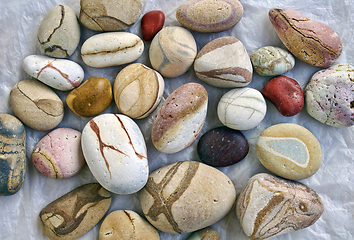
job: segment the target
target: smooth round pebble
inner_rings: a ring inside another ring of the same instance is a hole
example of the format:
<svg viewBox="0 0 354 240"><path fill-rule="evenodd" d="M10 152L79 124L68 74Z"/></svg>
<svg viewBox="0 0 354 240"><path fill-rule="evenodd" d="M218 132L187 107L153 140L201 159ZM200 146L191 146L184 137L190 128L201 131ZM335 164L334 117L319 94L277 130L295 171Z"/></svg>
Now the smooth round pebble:
<svg viewBox="0 0 354 240"><path fill-rule="evenodd" d="M307 129L299 125L291 123L275 124L262 132L257 141L256 150L258 158L264 167L275 174L284 178L292 180L301 180L309 177L316 173L320 167L322 162L322 152L320 144L316 137Z"/></svg>
<svg viewBox="0 0 354 240"><path fill-rule="evenodd" d="M291 70L295 65L295 58L287 51L281 48L272 46L268 46L257 49L250 57L254 69L256 73L262 76L270 76L281 75Z"/></svg>
<svg viewBox="0 0 354 240"><path fill-rule="evenodd" d="M218 104L217 110L217 114L221 122L226 126L233 129L238 130L246 130L251 129L255 127L262 121L266 114L267 108L265 100L262 95L258 90L251 88L237 88L229 91L223 95Z"/></svg>
<svg viewBox="0 0 354 240"><path fill-rule="evenodd" d="M143 8L143 0L133 0L135 1L127 0L80 0L80 10L79 19L82 24L86 27L92 30L97 31L118 31L125 30L129 28L136 23L140 16Z"/></svg>
<svg viewBox="0 0 354 240"><path fill-rule="evenodd" d="M215 223L226 216L231 209L236 199L236 190L231 180L223 173L217 169L202 163L195 161L181 161L176 163L168 165L158 169L149 175L149 179L146 185L140 192L140 200L143 212L148 221L159 230L167 233L178 234L196 231L211 225Z"/></svg>
<svg viewBox="0 0 354 240"><path fill-rule="evenodd" d="M190 0L185 2L179 6L176 12L176 17L179 22L186 27L199 32L207 32L207 33L224 31L231 28L239 22L243 14L243 7L241 3L237 0Z"/></svg>
<svg viewBox="0 0 354 240"><path fill-rule="evenodd" d="M165 15L162 11L154 10L155 11L150 11L145 14L142 18L141 23L142 36L145 41L149 41L153 39L156 34L162 29L165 21Z"/></svg>
<svg viewBox="0 0 354 240"><path fill-rule="evenodd" d="M1 157L0 166L0 196L7 196L12 195L18 192L22 187L25 180L27 164L26 151L26 133L25 128L21 121L15 117L9 114L2 113L0 116L0 159Z"/></svg>
<svg viewBox="0 0 354 240"><path fill-rule="evenodd" d="M129 65L121 70L116 77L113 88L115 102L120 112L132 118L140 119L149 116L158 106L162 98L164 90L164 80L160 74L156 71L140 63L135 63Z"/></svg>
<svg viewBox="0 0 354 240"><path fill-rule="evenodd" d="M64 114L64 107L63 103L56 93L50 88L37 80L31 79L27 79L21 81L15 85L12 89L10 93L10 104L16 116L25 124L33 129L43 131L52 129L56 127L62 121Z"/></svg>
<svg viewBox="0 0 354 240"><path fill-rule="evenodd" d="M66 102L68 106L73 112L79 116L84 117L92 117L97 115L101 113L108 108L111 103L113 99L112 87L110 82L107 78L94 76L87 79L82 85L77 88L73 90L67 95Z"/></svg>
<svg viewBox="0 0 354 240"><path fill-rule="evenodd" d="M211 227L207 227L194 233L185 240L221 240L221 238L217 231L215 230Z"/></svg>
<svg viewBox="0 0 354 240"><path fill-rule="evenodd" d="M331 126L340 128L354 126L354 67L348 64L338 64L327 69L321 70L315 73L305 88L305 97L306 109L309 115L320 122Z"/></svg>
<svg viewBox="0 0 354 240"><path fill-rule="evenodd" d="M42 82L47 85L51 87L59 90L64 91L70 90L79 86L82 81L84 77L84 72L81 66L75 62L65 59L57 59L45 56L37 55L31 55L26 57L23 61L23 68L26 73Z"/></svg>
<svg viewBox="0 0 354 240"><path fill-rule="evenodd" d="M197 48L195 40L193 36L189 31L182 27L174 26L170 26L162 29L156 34L151 43L149 51L149 57L152 67L162 75L162 76L170 78L177 77L183 74L190 68L194 61L197 54Z"/></svg>
<svg viewBox="0 0 354 240"><path fill-rule="evenodd" d="M134 211L128 210L115 210L108 215L103 221L99 231L99 240L135 240L159 240L159 235L156 229L147 221Z"/></svg>
<svg viewBox="0 0 354 240"><path fill-rule="evenodd" d="M85 159L84 159L81 147L81 134L79 131L69 128L57 128L49 133L45 136L38 142L33 150L32 155L32 160L34 164L38 171L47 176L58 179L62 179L69 178L77 174L85 164Z"/></svg>
<svg viewBox="0 0 354 240"><path fill-rule="evenodd" d="M213 86L224 88L243 87L249 84L252 79L253 68L248 54L243 44L237 38L230 36L224 36L226 37L221 37L214 40L205 45L198 54L194 63L194 69L198 78Z"/></svg>
<svg viewBox="0 0 354 240"><path fill-rule="evenodd" d="M199 158L205 163L214 167L224 167L232 165L240 161L245 158L249 150L249 146L248 142L246 138L240 131L232 129L223 126L216 128L212 129L207 132L200 138L197 146L197 150Z"/></svg>
<svg viewBox="0 0 354 240"><path fill-rule="evenodd" d="M38 40L41 48L44 52L48 56L56 58L66 58L72 55L78 46L80 39L80 26L75 13L70 7L63 5L58 5L50 10L47 15L43 18L38 31Z"/></svg>

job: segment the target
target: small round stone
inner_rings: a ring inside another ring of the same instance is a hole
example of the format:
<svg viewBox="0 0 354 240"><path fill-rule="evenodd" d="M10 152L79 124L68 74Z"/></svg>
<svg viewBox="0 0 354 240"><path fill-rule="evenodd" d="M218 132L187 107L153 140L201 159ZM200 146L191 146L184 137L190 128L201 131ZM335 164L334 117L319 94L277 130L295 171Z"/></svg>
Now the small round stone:
<svg viewBox="0 0 354 240"><path fill-rule="evenodd" d="M221 238L217 231L215 230L211 227L208 227L203 229L193 233L193 234L186 239L187 240L221 240Z"/></svg>
<svg viewBox="0 0 354 240"><path fill-rule="evenodd" d="M156 11L150 11L145 14L142 18L141 23L142 36L145 41L149 41L153 39L156 34L161 30L164 24L165 20L165 16L163 12L155 10Z"/></svg>

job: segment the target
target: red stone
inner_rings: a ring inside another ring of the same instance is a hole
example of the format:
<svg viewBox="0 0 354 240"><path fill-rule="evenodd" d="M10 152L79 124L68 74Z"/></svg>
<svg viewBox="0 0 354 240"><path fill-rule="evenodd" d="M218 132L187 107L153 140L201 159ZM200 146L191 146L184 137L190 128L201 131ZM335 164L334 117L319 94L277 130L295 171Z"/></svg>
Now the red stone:
<svg viewBox="0 0 354 240"><path fill-rule="evenodd" d="M278 76L273 78L266 83L262 90L264 97L274 104L278 110L282 115L287 117L295 115L301 111L304 105L304 97L303 92L300 86L297 81L291 78L284 76Z"/></svg>
<svg viewBox="0 0 354 240"><path fill-rule="evenodd" d="M155 35L161 30L164 24L165 20L165 16L163 12L161 11L156 10L154 11L150 11L146 13L143 17L141 21L141 25L143 40L148 41L152 40Z"/></svg>

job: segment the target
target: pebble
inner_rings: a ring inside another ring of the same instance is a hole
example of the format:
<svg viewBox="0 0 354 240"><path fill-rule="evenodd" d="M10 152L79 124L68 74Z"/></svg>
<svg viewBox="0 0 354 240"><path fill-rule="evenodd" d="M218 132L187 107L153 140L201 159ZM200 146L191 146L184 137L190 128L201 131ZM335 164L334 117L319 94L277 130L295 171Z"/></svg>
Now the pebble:
<svg viewBox="0 0 354 240"><path fill-rule="evenodd" d="M128 29L136 23L140 16L143 8L143 0L133 0L135 1L127 0L80 0L80 10L79 19L82 24L86 27L92 30L101 32L106 31L119 31Z"/></svg>
<svg viewBox="0 0 354 240"><path fill-rule="evenodd" d="M291 78L284 76L278 76L273 78L266 83L263 88L262 91L263 96L275 105L279 112L284 116L288 117L293 116L299 113L302 109L304 105L304 95L300 85L297 81Z"/></svg>
<svg viewBox="0 0 354 240"><path fill-rule="evenodd" d="M165 16L163 12L162 11L154 10L155 11L150 11L145 14L142 18L141 23L142 36L145 41L149 41L153 39L156 34L162 29L165 21Z"/></svg>
<svg viewBox="0 0 354 240"><path fill-rule="evenodd" d="M121 70L116 77L113 88L115 102L120 112L132 118L140 119L149 116L158 106L162 98L165 86L163 77L156 71L140 63L135 63L129 65Z"/></svg>
<svg viewBox="0 0 354 240"><path fill-rule="evenodd" d="M178 88L170 94L159 108L153 120L151 134L152 144L161 152L170 154L179 152L191 145L198 136L202 129L206 118L208 102L208 94L205 88L201 84L195 83L187 83Z"/></svg>
<svg viewBox="0 0 354 240"><path fill-rule="evenodd" d="M0 166L0 196L7 196L12 195L18 192L22 187L25 179L27 162L26 155L26 133L24 125L15 117L9 114L2 113L0 116L0 159L1 157Z"/></svg>
<svg viewBox="0 0 354 240"><path fill-rule="evenodd" d="M236 37L227 36L225 37L221 37L214 40L205 45L197 55L194 65L194 69L198 78L213 86L224 88L243 87L249 84L252 79L253 68L248 54L244 46Z"/></svg>
<svg viewBox="0 0 354 240"><path fill-rule="evenodd" d="M83 185L77 188L57 199L43 208L39 214L39 219L40 225L45 235L52 240L58 240L62 239L69 240L73 240L82 236L93 228L104 216L108 210L111 204L111 194L97 183L88 183L90 184Z"/></svg>
<svg viewBox="0 0 354 240"><path fill-rule="evenodd" d="M66 102L68 106L73 112L79 116L84 117L92 117L97 115L101 113L108 108L111 103L113 99L112 87L110 82L107 78L94 76L87 79L82 85L77 88L73 90L67 95Z"/></svg>
<svg viewBox="0 0 354 240"><path fill-rule="evenodd" d="M170 78L177 77L183 74L190 68L194 61L197 54L197 48L195 40L193 36L189 31L182 27L174 26L170 26L162 29L156 34L151 43L149 51L149 58L152 66L156 71L160 72L162 76Z"/></svg>
<svg viewBox="0 0 354 240"><path fill-rule="evenodd" d="M15 85L12 89L10 93L10 103L13 110L16 116L25 124L33 129L42 131L49 130L54 128L62 121L64 114L64 108L63 103L56 93L52 89L40 82L36 80L32 79L27 79L21 81Z"/></svg>
<svg viewBox="0 0 354 240"><path fill-rule="evenodd" d="M250 57L254 69L256 73L262 76L270 76L281 75L291 70L295 65L295 58L287 51L281 48L272 46L268 46L257 49Z"/></svg>
<svg viewBox="0 0 354 240"><path fill-rule="evenodd" d="M308 18L301 13L293 10L283 9L271 9L269 12L269 18L278 36L283 43L292 54L301 60L313 66L324 67L332 65L340 57L342 50L342 41L335 31L325 24Z"/></svg>
<svg viewBox="0 0 354 240"><path fill-rule="evenodd" d="M186 27L199 32L208 32L206 33L219 32L224 31L231 28L239 22L242 17L243 13L243 7L241 3L237 0L189 0L179 6L176 12L176 17L179 22Z"/></svg>
<svg viewBox="0 0 354 240"><path fill-rule="evenodd" d="M236 207L236 213L245 234L251 239L267 239L281 235L289 232L293 232L308 227L316 222L320 217L325 208L320 197L314 190L299 182L285 180L265 173L261 173L251 177L241 192L237 200Z"/></svg>
<svg viewBox="0 0 354 240"><path fill-rule="evenodd" d="M305 89L305 95L306 109L309 115L320 122L335 127L340 128L349 127L354 125L354 85L353 81L354 77L354 67L348 64L338 64L326 69L320 70L314 74Z"/></svg>
<svg viewBox="0 0 354 240"><path fill-rule="evenodd" d="M215 230L211 227L207 227L194 233L185 240L221 240L221 238L217 231Z"/></svg>
<svg viewBox="0 0 354 240"><path fill-rule="evenodd" d="M300 180L308 178L317 172L321 165L322 161L322 153L320 144L316 137L307 129L299 125L291 123L275 124L268 128L261 133L257 141L256 150L258 158L264 167L275 174L281 177L292 180Z"/></svg>
<svg viewBox="0 0 354 240"><path fill-rule="evenodd" d="M82 134L81 144L85 159L89 168L96 179L105 189L117 194L129 194L137 192L146 184L149 172L146 146L144 138L137 124L131 119L125 115L108 113L97 116L88 122L84 128Z"/></svg>
<svg viewBox="0 0 354 240"><path fill-rule="evenodd" d="M254 128L262 121L266 114L267 108L265 100L262 95L258 90L251 88L239 88L233 89L224 94L218 103L217 112L220 121L226 126L233 129L238 130L248 130Z"/></svg>
<svg viewBox="0 0 354 240"><path fill-rule="evenodd" d="M226 216L231 209L236 199L236 190L231 180L223 173L217 169L196 161L181 161L163 167L150 174L149 179L146 185L140 193L140 200L143 212L148 221L155 227L161 231L174 234L178 234L196 231L211 225L215 223Z"/></svg>
<svg viewBox="0 0 354 240"><path fill-rule="evenodd" d="M84 71L80 65L75 62L69 60L63 59L57 59L45 56L37 55L30 55L25 58L23 62L23 68L26 73L42 82L47 85L51 87L59 90L64 91L70 90L79 86L82 81L84 77Z"/></svg>
<svg viewBox="0 0 354 240"><path fill-rule="evenodd" d="M81 147L81 134L79 131L69 128L58 128L50 132L39 141L36 145L32 153L32 160L34 164L38 171L47 176L58 179L62 179L69 178L77 174L85 164L85 159L84 159Z"/></svg>
<svg viewBox="0 0 354 240"><path fill-rule="evenodd" d="M134 211L128 210L115 210L108 215L103 221L99 231L99 240L133 240L159 240L159 235L156 229L147 221Z"/></svg>
<svg viewBox="0 0 354 240"><path fill-rule="evenodd" d="M109 33L102 33L94 35L86 40L83 44L81 50L81 56L83 61L89 66L97 68L116 66L126 64L134 61L138 59L142 54L144 50L144 44L142 40L136 35L132 33L126 32L111 32Z"/></svg>
<svg viewBox="0 0 354 240"><path fill-rule="evenodd" d="M212 129L205 133L200 139L197 146L197 150L199 158L205 163L214 167L224 167L232 165L240 161L245 158L248 153L249 149L249 145L247 140L245 136L240 131L232 129L231 129L224 126Z"/></svg>
<svg viewBox="0 0 354 240"><path fill-rule="evenodd" d="M72 55L78 46L80 39L80 26L75 13L70 7L62 5L58 5L50 10L48 14L44 17L40 25L38 32L38 40L41 48L45 54L51 57L58 58L66 58Z"/></svg>

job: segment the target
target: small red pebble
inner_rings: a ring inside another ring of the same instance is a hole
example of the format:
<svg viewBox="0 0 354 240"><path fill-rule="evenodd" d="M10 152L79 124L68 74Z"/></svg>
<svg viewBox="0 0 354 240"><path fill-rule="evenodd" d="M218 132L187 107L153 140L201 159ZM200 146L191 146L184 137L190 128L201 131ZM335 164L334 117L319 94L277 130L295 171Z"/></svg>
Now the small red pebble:
<svg viewBox="0 0 354 240"><path fill-rule="evenodd" d="M146 13L143 17L141 21L141 25L143 40L148 41L152 40L155 35L161 30L164 24L165 20L165 16L163 12L161 11L156 10L154 11L150 11Z"/></svg>
<svg viewBox="0 0 354 240"><path fill-rule="evenodd" d="M273 78L266 83L262 90L262 93L266 99L273 103L280 113L284 116L290 117L295 115L301 111L304 105L304 97L303 92L300 86L297 81L291 78L284 76L278 76Z"/></svg>

